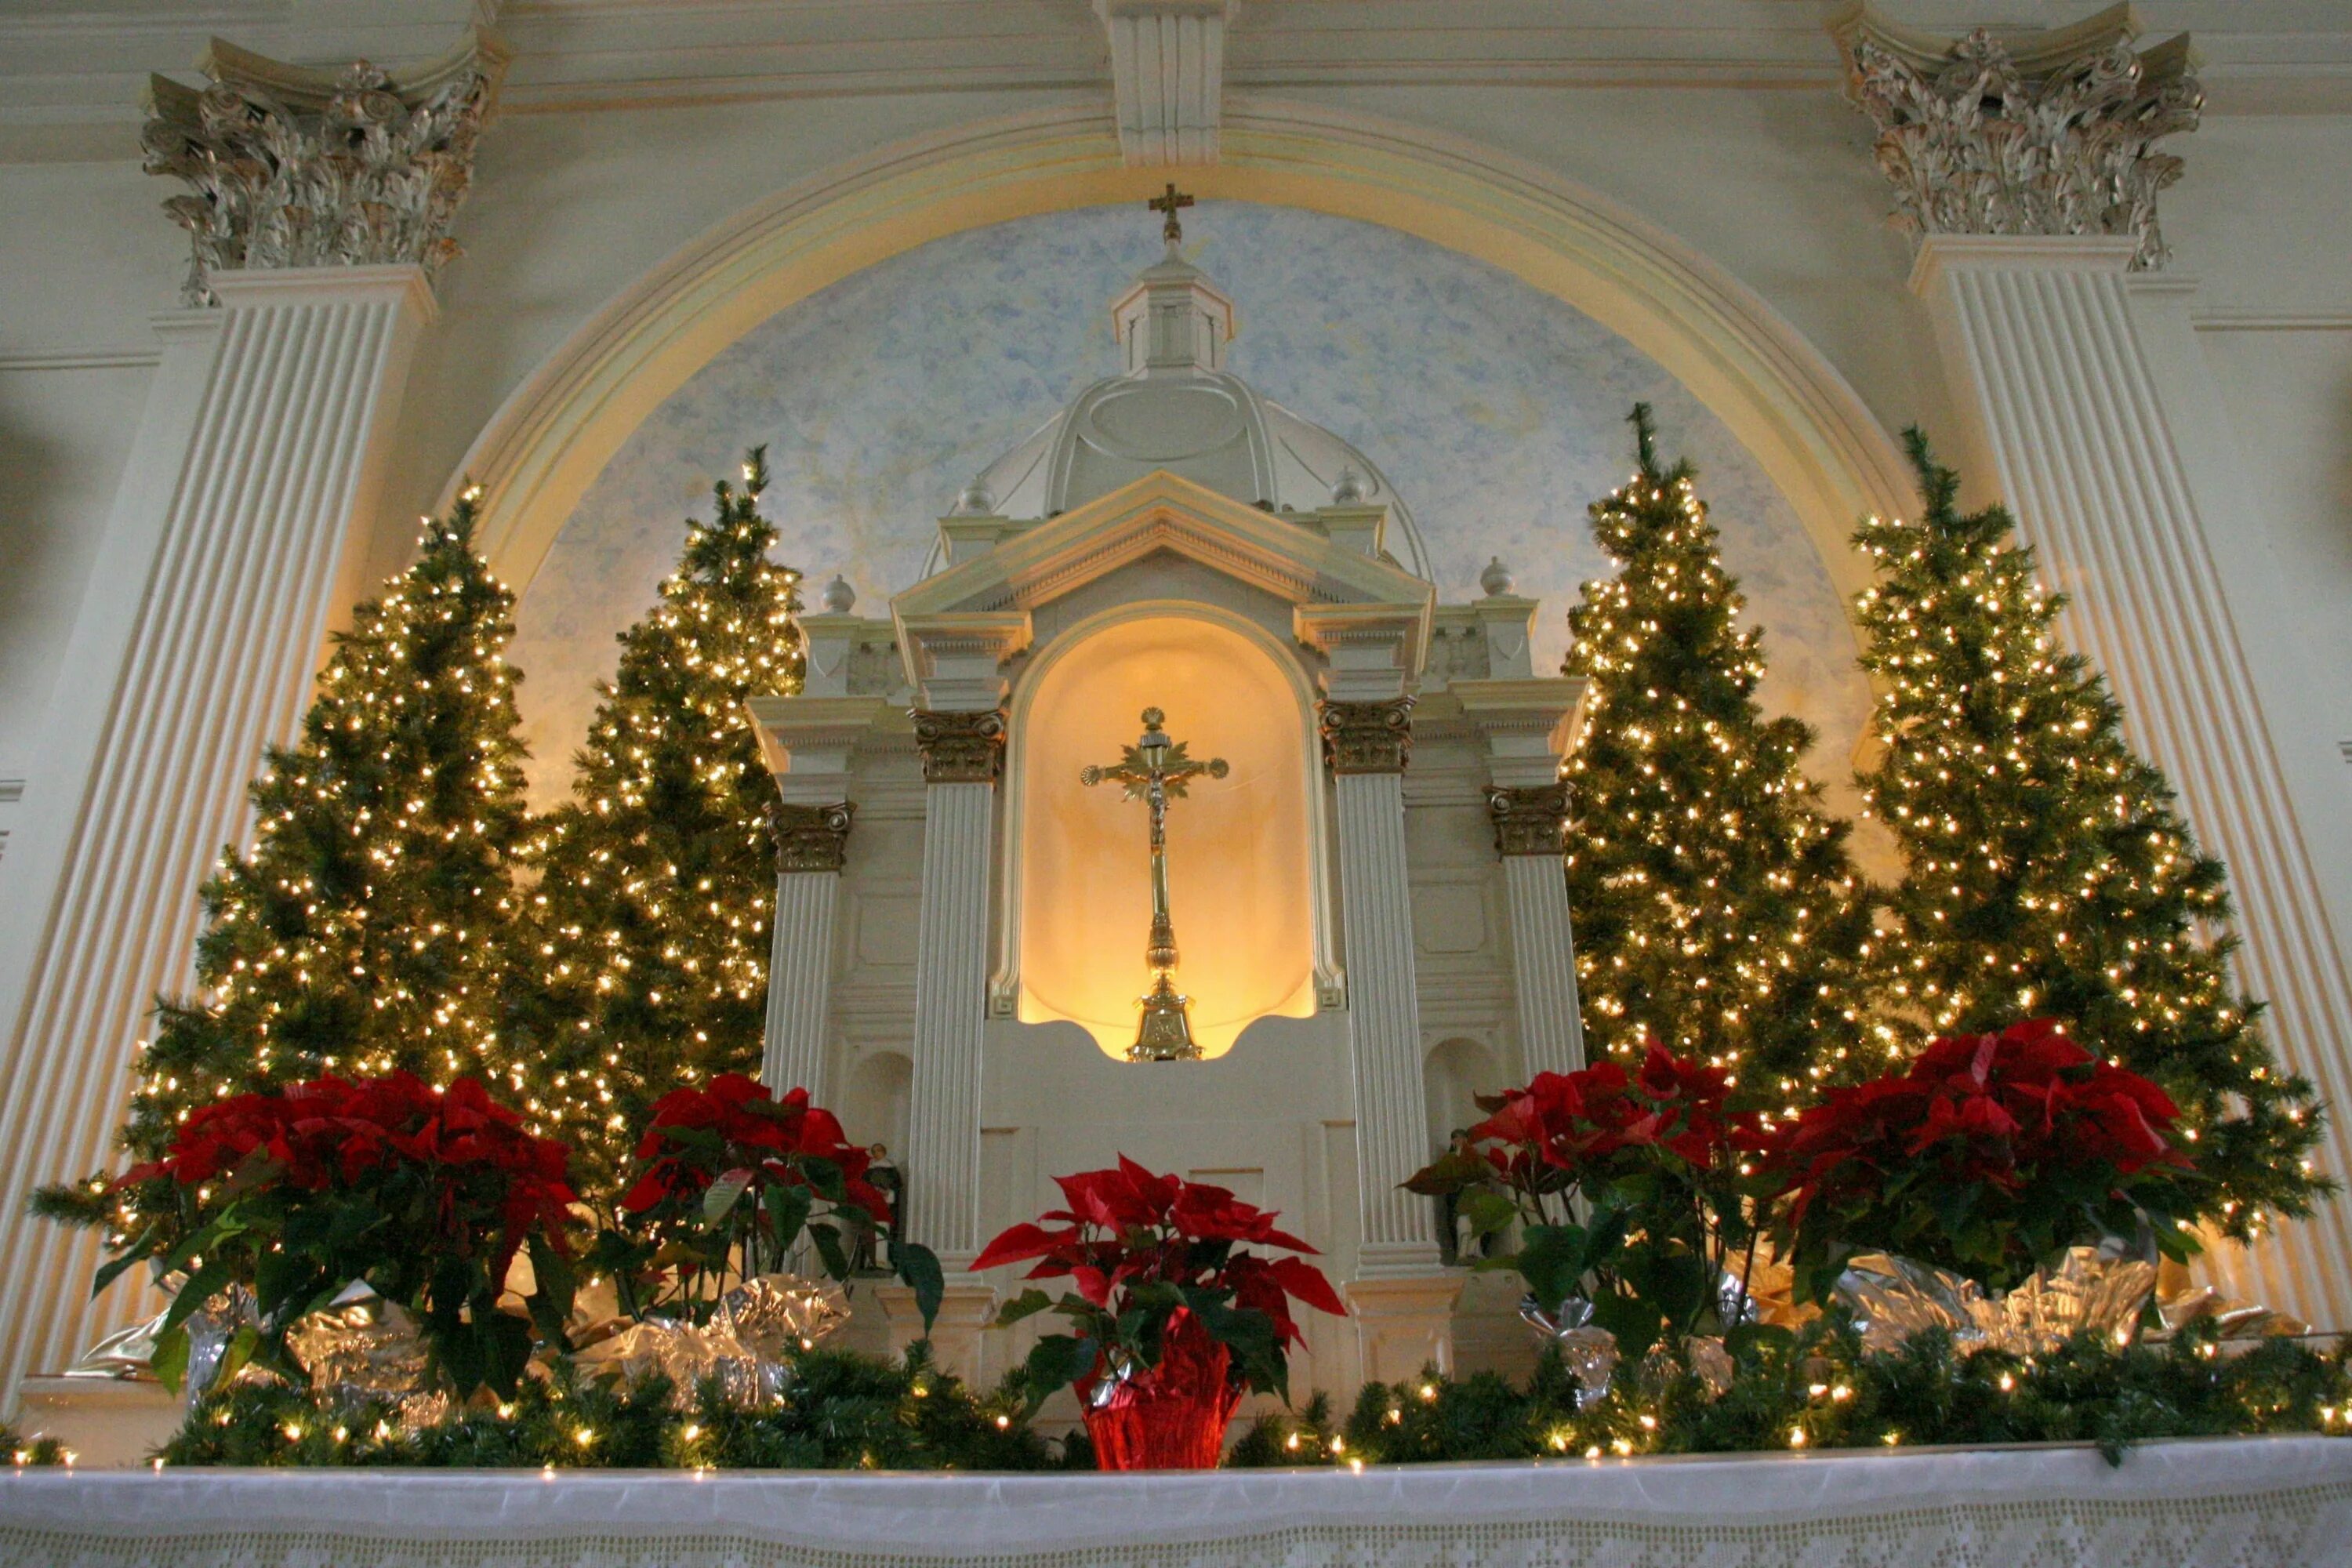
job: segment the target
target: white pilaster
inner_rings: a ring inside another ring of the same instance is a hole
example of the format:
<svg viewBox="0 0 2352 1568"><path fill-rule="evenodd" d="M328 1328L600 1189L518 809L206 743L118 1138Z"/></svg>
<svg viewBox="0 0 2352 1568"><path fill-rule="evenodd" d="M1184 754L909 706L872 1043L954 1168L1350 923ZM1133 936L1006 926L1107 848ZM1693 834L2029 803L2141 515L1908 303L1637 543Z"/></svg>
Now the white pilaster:
<svg viewBox="0 0 2352 1568"><path fill-rule="evenodd" d="M1435 1153L1428 1145L1411 895L1404 844L1402 773L1344 773L1336 779L1342 913L1358 1121L1357 1139L1362 1234L1358 1274L1368 1277L1435 1272L1439 1266L1430 1202L1400 1185Z"/></svg>
<svg viewBox="0 0 2352 1568"><path fill-rule="evenodd" d="M831 977L835 957L835 915L839 880L854 817L853 767L856 749L882 710L880 699L846 697L845 668L851 642L838 628L856 624L851 616L836 615L808 617L824 625L810 635L812 686L824 694L752 698L746 705L759 732L781 796L770 817L778 854L775 917L772 928L762 1080L777 1092L804 1087L814 1102L826 1105L832 1088L829 1076Z"/></svg>
<svg viewBox="0 0 2352 1568"><path fill-rule="evenodd" d="M1320 720L1326 763L1334 777L1342 923L1356 1107L1360 1222L1359 1279L1433 1275L1441 1270L1431 1204L1400 1185L1434 1154L1428 1141L1411 886L1406 854L1402 777L1412 750L1408 684L1426 656L1432 610L1428 604L1299 605L1294 611L1295 635L1326 658Z"/></svg>
<svg viewBox="0 0 2352 1568"><path fill-rule="evenodd" d="M933 782L927 786L918 944L907 1178L908 1237L930 1247L951 1271L968 1263L980 1247L981 1076L987 980L988 910L994 784L983 782Z"/></svg>
<svg viewBox="0 0 2352 1568"><path fill-rule="evenodd" d="M2169 774L2200 836L2228 862L2244 943L2239 957L2248 988L2270 1003L2265 1032L2283 1063L2311 1077L2336 1107L2352 1106L2352 983L2221 584L2203 515L2238 501L2193 482L2175 420L2225 421L2225 410L2160 384L2147 352L2126 271L2140 247L2132 237L2021 238L1930 235L1922 244L1912 284L1930 308L1956 397L2053 584L2071 595L2064 632L2105 669L2125 704L2134 740ZM2218 1259L2234 1293L2284 1305L2325 1325L2352 1324L2352 1209L2339 1200L2250 1256ZM2323 1150L2325 1169L2352 1175L2352 1130L2339 1111Z"/></svg>
<svg viewBox="0 0 2352 1568"><path fill-rule="evenodd" d="M420 268L379 265L212 274L220 309L167 318L165 355L108 530L108 580L93 592L75 632L75 658L49 723L38 823L12 863L1 938L0 1014L10 1071L0 1110L0 1402L27 1373L52 1369L140 1305L130 1289L87 1300L98 1238L24 1217L31 1187L108 1166L152 998L188 991L200 886L225 844L243 843L249 826L245 790L267 744L293 737L326 630L343 604L417 334L435 309Z"/></svg>
<svg viewBox="0 0 2352 1568"><path fill-rule="evenodd" d="M1587 1061L1575 976L1571 927L1564 866L1559 854L1503 854L1502 859L1511 937L1517 1013L1524 1073L1530 1079L1542 1072L1569 1073L1581 1069Z"/></svg>
<svg viewBox="0 0 2352 1568"><path fill-rule="evenodd" d="M1451 688L1485 744L1489 782L1488 801L1506 884L1522 1068L1526 1075L1575 1071L1586 1064L1563 857L1567 800L1559 773L1573 713L1585 689L1582 679L1524 676L1533 602L1491 595L1480 605L1490 647L1490 665L1516 648L1515 678L1454 681Z"/></svg>
<svg viewBox="0 0 2352 1568"><path fill-rule="evenodd" d="M794 1087L806 1089L814 1103L830 1106L827 1039L839 871L781 871L777 877L761 1079L778 1095Z"/></svg>

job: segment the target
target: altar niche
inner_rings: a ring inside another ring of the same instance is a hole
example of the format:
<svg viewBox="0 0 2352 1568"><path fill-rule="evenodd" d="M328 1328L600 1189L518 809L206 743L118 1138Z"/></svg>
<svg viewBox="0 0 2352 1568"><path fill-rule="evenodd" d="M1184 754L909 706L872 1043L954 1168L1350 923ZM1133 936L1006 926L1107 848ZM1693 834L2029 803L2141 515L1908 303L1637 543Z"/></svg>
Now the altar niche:
<svg viewBox="0 0 2352 1568"><path fill-rule="evenodd" d="M1139 1034L1139 998L1152 982L1142 959L1154 909L1145 816L1116 788L1084 788L1080 774L1133 742L1140 710L1159 707L1195 756L1223 758L1231 771L1212 788L1195 789L1166 819L1168 896L1182 937L1181 988L1190 998L1190 1031L1202 1058L1223 1056L1251 1022L1265 1016L1307 1017L1317 1012L1307 712L1302 681L1255 639L1216 619L1172 610L1119 621L1064 641L1023 686L1014 710L1011 782L1016 805L1017 1017L1025 1024L1066 1020L1084 1027L1107 1055L1125 1060Z"/></svg>

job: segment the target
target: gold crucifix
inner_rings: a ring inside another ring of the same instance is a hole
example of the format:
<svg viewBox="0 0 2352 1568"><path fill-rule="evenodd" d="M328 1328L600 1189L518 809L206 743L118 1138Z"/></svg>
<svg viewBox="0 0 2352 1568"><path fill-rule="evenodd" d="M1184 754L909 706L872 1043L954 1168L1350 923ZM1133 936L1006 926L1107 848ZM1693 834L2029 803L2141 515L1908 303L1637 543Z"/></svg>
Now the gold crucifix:
<svg viewBox="0 0 2352 1568"><path fill-rule="evenodd" d="M1161 727L1165 715L1155 706L1141 712L1145 730L1138 744L1127 747L1119 763L1110 767L1086 766L1079 781L1088 788L1106 780L1123 784L1125 799L1145 801L1150 814L1150 873L1153 909L1146 960L1154 978L1149 993L1139 1000L1142 1011L1138 1037L1125 1054L1132 1061L1192 1059L1202 1054L1189 1031L1189 997L1177 994L1171 978L1180 960L1171 920L1165 847L1165 821L1169 800L1186 796L1190 780L1202 775L1222 780L1230 771L1223 758L1202 762L1188 757L1186 742L1172 742Z"/></svg>
<svg viewBox="0 0 2352 1568"><path fill-rule="evenodd" d="M1167 184L1164 195L1149 199L1147 205L1151 210L1164 213L1163 238L1171 247L1181 243L1181 236L1179 209L1195 205L1195 198L1191 195L1180 193L1176 185L1171 182Z"/></svg>

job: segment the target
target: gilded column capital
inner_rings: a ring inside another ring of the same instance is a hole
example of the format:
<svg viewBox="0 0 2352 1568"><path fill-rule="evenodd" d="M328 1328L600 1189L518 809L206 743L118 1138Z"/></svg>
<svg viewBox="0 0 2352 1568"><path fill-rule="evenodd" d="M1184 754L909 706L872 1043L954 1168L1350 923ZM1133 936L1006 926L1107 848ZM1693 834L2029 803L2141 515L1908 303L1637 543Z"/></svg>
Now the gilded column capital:
<svg viewBox="0 0 2352 1568"><path fill-rule="evenodd" d="M1411 714L1415 700L1411 694L1383 700L1353 702L1325 700L1318 704L1318 724L1326 763L1335 775L1402 773L1409 763L1412 750Z"/></svg>
<svg viewBox="0 0 2352 1568"><path fill-rule="evenodd" d="M843 869L846 843L856 807L847 801L821 805L799 805L778 801L768 806L768 824L776 847L776 868L780 875L797 873L837 873Z"/></svg>
<svg viewBox="0 0 2352 1568"><path fill-rule="evenodd" d="M1006 740L1005 718L1002 709L989 709L971 711L915 709L909 711L928 784L968 783L994 784L1001 777Z"/></svg>
<svg viewBox="0 0 2352 1568"><path fill-rule="evenodd" d="M1494 826L1497 853L1503 856L1559 856L1564 853L1566 823L1569 812L1567 785L1563 783L1542 786L1489 788L1486 797L1489 816Z"/></svg>
<svg viewBox="0 0 2352 1568"><path fill-rule="evenodd" d="M1918 235L2127 236L2139 242L2133 267L2154 269L2168 257L2157 222L2157 195L2180 176L2182 161L2155 149L2160 138L2196 129L2203 100L2187 34L2141 51L2133 46L2139 24L2123 6L2072 26L2001 37L1981 28L1956 39L1912 32L1864 5L1833 28L1846 60L1848 99L1877 123L1876 159L1895 191L1898 223Z"/></svg>
<svg viewBox="0 0 2352 1568"><path fill-rule="evenodd" d="M431 279L458 247L448 232L470 184L474 148L508 54L494 37L477 30L451 55L399 80L362 59L333 74L289 65L215 41L199 63L210 82L199 90L158 75L151 80L141 139L147 173L176 176L189 189L162 205L191 236L192 258L183 299L191 307L216 303L210 279L217 270L356 265L415 265Z"/></svg>

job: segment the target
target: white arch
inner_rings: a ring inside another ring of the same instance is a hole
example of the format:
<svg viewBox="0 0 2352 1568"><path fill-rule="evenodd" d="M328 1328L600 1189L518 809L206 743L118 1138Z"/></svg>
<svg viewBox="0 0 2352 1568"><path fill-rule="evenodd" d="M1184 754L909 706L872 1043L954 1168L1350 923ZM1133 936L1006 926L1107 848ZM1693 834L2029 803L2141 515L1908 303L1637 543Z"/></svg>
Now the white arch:
<svg viewBox="0 0 2352 1568"><path fill-rule="evenodd" d="M1860 516L1908 509L1912 492L1896 448L1842 374L1752 290L1646 219L1554 173L1463 139L1355 112L1236 96L1228 105L1222 163L1188 174L1200 195L1298 207L1384 225L1498 266L1614 330L1687 386L1756 458L1803 521L1840 593L1851 595L1867 577L1846 541ZM526 584L590 483L646 415L716 354L774 312L859 269L945 235L1033 214L1140 199L1160 175L1121 164L1112 120L1094 108L1052 109L901 142L803 181L717 226L639 280L579 330L508 397L459 467L484 487L482 539L495 566L511 584Z"/></svg>

